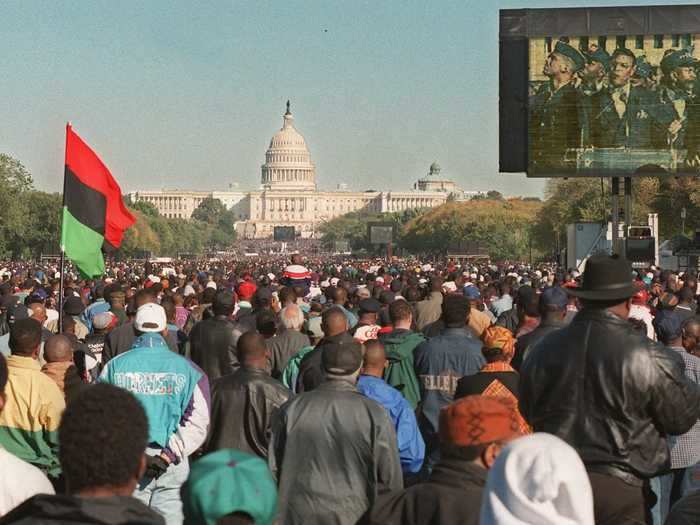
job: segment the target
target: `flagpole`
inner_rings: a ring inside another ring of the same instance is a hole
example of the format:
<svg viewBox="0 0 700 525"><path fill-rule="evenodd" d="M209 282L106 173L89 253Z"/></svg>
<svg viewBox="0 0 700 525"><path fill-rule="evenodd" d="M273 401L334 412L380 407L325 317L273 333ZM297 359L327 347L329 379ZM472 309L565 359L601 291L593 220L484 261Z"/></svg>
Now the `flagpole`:
<svg viewBox="0 0 700 525"><path fill-rule="evenodd" d="M61 226L60 257L60 276L58 308L58 332L59 334L63 333L63 308L64 294L65 272L65 248L63 240L63 214L66 203L66 187L65 164L66 155L64 158L64 182L63 187L61 212L62 216ZM68 146L68 134L71 127L71 122L69 121L66 125L66 151Z"/></svg>

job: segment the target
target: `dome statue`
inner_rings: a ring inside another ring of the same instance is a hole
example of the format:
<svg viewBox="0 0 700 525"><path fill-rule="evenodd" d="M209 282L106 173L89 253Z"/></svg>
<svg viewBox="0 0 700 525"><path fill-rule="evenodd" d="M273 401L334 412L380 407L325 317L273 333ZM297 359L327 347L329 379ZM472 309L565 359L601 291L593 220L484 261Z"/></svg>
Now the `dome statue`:
<svg viewBox="0 0 700 525"><path fill-rule="evenodd" d="M290 102L287 100L286 111L283 116L283 127L273 135L265 156L266 163L262 165L262 185L267 189L305 189L316 190L315 171L315 165L311 160L309 151L304 138L294 126L294 119L290 107Z"/></svg>

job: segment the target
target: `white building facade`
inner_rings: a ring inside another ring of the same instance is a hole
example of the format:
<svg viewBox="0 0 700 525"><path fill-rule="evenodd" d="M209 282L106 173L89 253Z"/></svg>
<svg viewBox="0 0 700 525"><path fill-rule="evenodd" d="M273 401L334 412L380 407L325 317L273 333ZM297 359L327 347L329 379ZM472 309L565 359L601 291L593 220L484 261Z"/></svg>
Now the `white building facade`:
<svg viewBox="0 0 700 525"><path fill-rule="evenodd" d="M287 102L287 110L283 117L283 126L272 138L265 156L265 162L261 167L261 190L247 192L205 192L172 190L154 191L136 191L129 194L132 202L145 201L153 204L163 217L188 219L203 200L208 197L220 199L227 209L233 209L236 220L235 227L239 238L254 239L272 237L275 226L294 226L298 235L304 238L318 237L317 230L322 224L341 215L360 210L379 213L400 211L417 208L431 208L443 204L450 198L460 199L463 193L454 183L440 176L440 167L435 163L431 166L429 174L418 181L412 191L367 191L363 192L343 191L318 191L316 183L316 169L305 141L294 125L294 119Z"/></svg>

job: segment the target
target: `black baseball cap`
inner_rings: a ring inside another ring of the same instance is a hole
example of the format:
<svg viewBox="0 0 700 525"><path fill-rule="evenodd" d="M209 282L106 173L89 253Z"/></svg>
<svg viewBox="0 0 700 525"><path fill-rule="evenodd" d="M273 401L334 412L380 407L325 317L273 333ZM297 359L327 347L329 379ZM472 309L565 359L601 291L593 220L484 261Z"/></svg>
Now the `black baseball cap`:
<svg viewBox="0 0 700 525"><path fill-rule="evenodd" d="M354 373L361 367L363 358L361 344L354 341L340 341L338 342L331 342L323 346L322 351L322 367L328 375L346 375Z"/></svg>
<svg viewBox="0 0 700 525"><path fill-rule="evenodd" d="M360 312L372 313L376 313L380 311L382 306L380 302L373 298L367 298L360 300L358 304Z"/></svg>

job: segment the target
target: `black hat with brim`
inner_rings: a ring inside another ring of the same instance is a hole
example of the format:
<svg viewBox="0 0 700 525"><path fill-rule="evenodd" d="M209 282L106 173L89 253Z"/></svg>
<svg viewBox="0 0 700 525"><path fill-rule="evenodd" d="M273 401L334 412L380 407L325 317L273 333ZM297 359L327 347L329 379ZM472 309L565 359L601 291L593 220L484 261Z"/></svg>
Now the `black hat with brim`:
<svg viewBox="0 0 700 525"><path fill-rule="evenodd" d="M632 279L632 271L630 263L624 258L617 255L610 256L606 255L597 255L591 257L587 260L580 288L567 288L566 291L572 296L587 300L598 301L609 301L618 300L622 301L635 295L637 289Z"/></svg>

